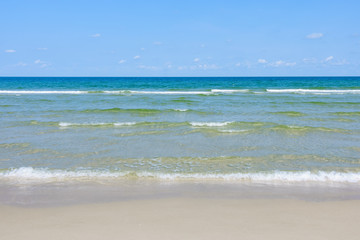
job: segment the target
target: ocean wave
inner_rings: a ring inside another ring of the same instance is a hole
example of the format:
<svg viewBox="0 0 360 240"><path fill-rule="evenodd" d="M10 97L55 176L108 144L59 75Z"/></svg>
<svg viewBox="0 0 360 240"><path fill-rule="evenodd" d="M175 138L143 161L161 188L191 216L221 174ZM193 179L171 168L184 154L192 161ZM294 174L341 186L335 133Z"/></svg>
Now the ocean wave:
<svg viewBox="0 0 360 240"><path fill-rule="evenodd" d="M190 122L190 125L196 127L220 127L225 126L234 122L230 121L227 121L229 122Z"/></svg>
<svg viewBox="0 0 360 240"><path fill-rule="evenodd" d="M140 114L157 114L159 113L171 111L172 110L165 109L167 110L153 109L132 109L114 108L109 108L105 109L89 109L81 110L78 112L85 113L121 113Z"/></svg>
<svg viewBox="0 0 360 240"><path fill-rule="evenodd" d="M136 122L122 122L106 123L102 122L96 123L76 123L64 122L60 122L59 125L61 127L82 126L116 126L131 126L137 124Z"/></svg>
<svg viewBox="0 0 360 240"><path fill-rule="evenodd" d="M264 91L254 91L247 89L212 89L210 90L190 90L186 91L180 90L153 90L149 91L145 90L87 90L0 90L0 94L73 94L77 95L82 94L101 94L124 95L142 95L140 94L147 95L213 95L245 93L288 93L311 94L360 94L360 89L300 89L267 89Z"/></svg>
<svg viewBox="0 0 360 240"><path fill-rule="evenodd" d="M0 179L15 179L22 180L20 179L40 180L45 179L62 180L80 178L106 178L126 176L127 173L105 171L87 170L68 171L64 170L51 170L43 168L21 167L14 169L9 170L0 173Z"/></svg>
<svg viewBox="0 0 360 240"><path fill-rule="evenodd" d="M137 109L133 109L115 108L108 108L106 109L89 109L81 110L78 112L85 113L125 113L136 114L145 115L150 114L148 115L165 113L178 112L190 112L202 114L207 113L205 112L188 109L140 109L142 108Z"/></svg>
<svg viewBox="0 0 360 240"><path fill-rule="evenodd" d="M247 89L212 89L211 92L216 93L245 93L250 91Z"/></svg>
<svg viewBox="0 0 360 240"><path fill-rule="evenodd" d="M146 94L167 95L200 95L221 94L243 93L249 92L249 90L247 89L212 89L209 91L204 90L196 91L180 91L176 90L170 91L154 91L134 90L129 90L109 91L103 91L104 93L113 94Z"/></svg>
<svg viewBox="0 0 360 240"><path fill-rule="evenodd" d="M86 94L89 92L87 91L69 90L62 90L56 91L50 90L52 91L44 90L0 90L0 94Z"/></svg>
<svg viewBox="0 0 360 240"><path fill-rule="evenodd" d="M148 126L155 126L153 125L160 126L160 125L167 126L184 126L189 125L195 127L221 127L232 123L234 122L92 122L78 123L64 122L60 122L59 125L60 127L81 126L85 126L83 127L90 126L131 126L135 125Z"/></svg>
<svg viewBox="0 0 360 240"><path fill-rule="evenodd" d="M176 90L168 91L156 91L134 90L98 90L94 91L88 90L0 90L0 94L116 94L120 95L139 94L143 94L147 95L151 94L156 95L207 95L220 94L224 94L245 93L250 91L246 89L211 89L213 90L185 91L180 91Z"/></svg>
<svg viewBox="0 0 360 240"><path fill-rule="evenodd" d="M345 129L309 126L285 125L268 122L237 122L233 121L219 122L149 122L143 121L145 122L85 122L81 123L71 122L59 122L57 125L62 128L73 127L105 127L134 126L146 128L152 128L156 127L156 129L173 128L189 126L194 130L186 133L196 132L217 134L215 133L224 134L229 133L233 134L238 133L238 134L267 131L268 132L275 131L280 133L291 134L293 135L319 131L322 132L336 132L349 133L349 131Z"/></svg>
<svg viewBox="0 0 360 240"><path fill-rule="evenodd" d="M266 89L266 92L273 93L291 93L310 94L360 94L360 89L344 90L326 89Z"/></svg>
<svg viewBox="0 0 360 240"><path fill-rule="evenodd" d="M236 134L249 132L251 130L244 130L246 129L240 130L226 129L224 130L217 130L221 133L227 133Z"/></svg>
<svg viewBox="0 0 360 240"><path fill-rule="evenodd" d="M129 126L136 126L149 127L164 128L171 127L186 126L188 122L148 122L144 121L142 122L86 122L82 123L68 122L62 122L58 123L58 126L63 127L110 127Z"/></svg>
<svg viewBox="0 0 360 240"><path fill-rule="evenodd" d="M126 90L122 90L118 91L104 91L104 93L113 94L146 94L163 95L205 95L212 94L212 92L208 91L144 91Z"/></svg>
<svg viewBox="0 0 360 240"><path fill-rule="evenodd" d="M319 171L315 172L305 171L273 171L269 172L233 173L171 173L149 172L112 171L104 170L86 170L82 169L78 170L66 170L25 167L22 167L0 172L0 179L5 180L24 182L33 181L47 182L51 181L86 180L95 181L99 179L137 178L165 180L182 180L186 179L191 180L223 180L228 181L251 182L274 183L294 183L298 182L339 183L360 183L360 172L353 172Z"/></svg>
<svg viewBox="0 0 360 240"><path fill-rule="evenodd" d="M174 109L175 111L182 112L191 111L188 109Z"/></svg>

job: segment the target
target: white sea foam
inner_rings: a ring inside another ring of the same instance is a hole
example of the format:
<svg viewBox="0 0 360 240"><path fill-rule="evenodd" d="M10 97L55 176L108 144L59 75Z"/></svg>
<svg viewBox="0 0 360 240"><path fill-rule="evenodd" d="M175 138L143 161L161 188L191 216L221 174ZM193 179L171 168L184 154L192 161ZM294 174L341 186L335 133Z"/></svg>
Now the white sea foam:
<svg viewBox="0 0 360 240"><path fill-rule="evenodd" d="M220 127L225 126L234 122L230 121L227 121L229 122L190 122L191 125L195 127Z"/></svg>
<svg viewBox="0 0 360 240"><path fill-rule="evenodd" d="M136 122L118 122L114 123L114 126L131 126L137 124Z"/></svg>
<svg viewBox="0 0 360 240"><path fill-rule="evenodd" d="M213 179L242 181L259 182L281 182L285 183L298 182L333 182L352 183L356 183L360 182L360 172L353 173L329 172L320 171L316 173L313 173L309 171L290 172L280 171L275 171L273 172L248 173L244 173L212 174L213 173L207 174L198 173L190 174L185 174L171 173L167 174L163 173L152 173L146 172L137 174L140 177L153 177L161 179L167 179L171 180L182 179Z"/></svg>
<svg viewBox="0 0 360 240"><path fill-rule="evenodd" d="M73 123L65 122L61 122L60 121L59 126L63 127L76 126L91 126L106 125L110 123Z"/></svg>
<svg viewBox="0 0 360 240"><path fill-rule="evenodd" d="M246 89L213 89L210 91L148 91L132 90L128 90L108 91L103 91L104 93L115 94L127 94L125 93L132 94L151 94L170 95L194 95L203 94L207 95L217 93L229 93L227 94L242 92L247 92L250 90Z"/></svg>
<svg viewBox="0 0 360 240"><path fill-rule="evenodd" d="M75 171L55 170L50 170L42 168L38 169L35 169L31 167L22 167L20 168L14 169L1 173L0 174L0 178L10 179L17 180L27 180L25 179L34 180L62 180L78 178L111 178L124 176L128 173L124 172L114 172L114 173L107 171L82 170Z"/></svg>
<svg viewBox="0 0 360 240"><path fill-rule="evenodd" d="M130 93L130 91L123 90L120 90L116 91L102 91L103 93L108 94L123 94Z"/></svg>
<svg viewBox="0 0 360 240"><path fill-rule="evenodd" d="M304 94L308 93L313 94L360 94L360 90L341 90L327 89L329 90L323 89L268 89L265 91L272 93L300 93Z"/></svg>
<svg viewBox="0 0 360 240"><path fill-rule="evenodd" d="M220 93L228 94L237 93L244 93L250 91L247 89L213 89L209 91L148 91L126 90L111 90L97 91L75 90L0 90L0 94L62 94L88 94L92 93L97 94L143 94L166 95L208 95ZM304 94L308 93L313 94L360 94L360 89L337 90L333 89L278 89L266 89L266 92L273 93L300 93ZM262 92L254 92L257 93L264 93Z"/></svg>
<svg viewBox="0 0 360 240"><path fill-rule="evenodd" d="M240 92L247 92L250 90L244 89L213 89L210 91L146 91L132 90L128 90L108 91L103 91L104 93L113 94L145 94L164 95L194 95L203 94L208 95L218 93L228 93L228 94Z"/></svg>
<svg viewBox="0 0 360 240"><path fill-rule="evenodd" d="M61 127L66 127L74 125L72 124L74 123L60 122L59 125Z"/></svg>
<svg viewBox="0 0 360 240"><path fill-rule="evenodd" d="M101 122L99 123L74 123L64 122L60 122L59 125L61 127L79 126L101 126L106 125L123 126L127 126L134 125L137 123L135 122L124 122L106 123Z"/></svg>
<svg viewBox="0 0 360 240"><path fill-rule="evenodd" d="M209 94L213 94L212 92L208 91L149 91L131 90L115 90L113 91L102 91L103 93L110 94L142 94L151 95L149 94L158 95L194 95L203 94L207 95Z"/></svg>
<svg viewBox="0 0 360 240"><path fill-rule="evenodd" d="M183 112L190 111L188 109L175 109L173 110Z"/></svg>
<svg viewBox="0 0 360 240"><path fill-rule="evenodd" d="M223 129L225 130L221 130L218 132L227 133L240 133L247 132L250 130L241 130L227 129Z"/></svg>
<svg viewBox="0 0 360 240"><path fill-rule="evenodd" d="M240 93L249 92L249 90L247 89L212 89L211 92L216 93Z"/></svg>
<svg viewBox="0 0 360 240"><path fill-rule="evenodd" d="M99 91L95 93L115 94L142 94L151 95L149 94L158 95L194 95L203 94L207 95L209 94L213 94L212 92L208 91L152 91L134 90L107 90L103 91Z"/></svg>
<svg viewBox="0 0 360 240"><path fill-rule="evenodd" d="M72 90L56 91L38 90L0 90L0 94L86 94L89 92L87 91L78 91Z"/></svg>
<svg viewBox="0 0 360 240"><path fill-rule="evenodd" d="M75 90L0 90L0 94L144 94L165 95L198 95L200 94L205 95L209 95L219 93L226 93L228 94L240 92L247 92L250 90L244 89L213 89L210 91L174 91L153 91L131 90L109 90L89 91L83 90L85 91Z"/></svg>
<svg viewBox="0 0 360 240"><path fill-rule="evenodd" d="M121 171L113 172L105 170L77 170L73 171L59 170L51 170L43 168L37 169L30 167L23 167L15 169L0 172L0 179L5 180L10 180L22 182L31 181L43 181L47 182L52 181L81 180L112 179L131 177L146 178L165 180L179 180L183 179L196 180L222 180L229 181L252 182L275 183L294 183L298 182L341 183L360 183L360 172L337 172L333 171L329 172L321 171L316 172L304 171L291 172L281 171L250 173L170 173L140 172L136 173L125 171Z"/></svg>
<svg viewBox="0 0 360 240"><path fill-rule="evenodd" d="M155 94L170 95L174 95L172 94L179 95L188 95L206 94L211 94L211 92L205 91L130 91L131 93L138 94Z"/></svg>

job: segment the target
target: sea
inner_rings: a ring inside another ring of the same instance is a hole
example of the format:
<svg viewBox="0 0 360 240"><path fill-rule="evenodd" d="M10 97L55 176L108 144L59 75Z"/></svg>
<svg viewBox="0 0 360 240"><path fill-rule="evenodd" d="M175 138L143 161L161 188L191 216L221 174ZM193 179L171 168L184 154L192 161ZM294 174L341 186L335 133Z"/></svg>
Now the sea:
<svg viewBox="0 0 360 240"><path fill-rule="evenodd" d="M0 183L10 185L43 184L49 183L123 181L127 179L163 182L194 181L198 182L215 181L236 184L246 183L281 184L301 183L326 184L348 184L358 185L360 181L360 77L0 77Z"/></svg>

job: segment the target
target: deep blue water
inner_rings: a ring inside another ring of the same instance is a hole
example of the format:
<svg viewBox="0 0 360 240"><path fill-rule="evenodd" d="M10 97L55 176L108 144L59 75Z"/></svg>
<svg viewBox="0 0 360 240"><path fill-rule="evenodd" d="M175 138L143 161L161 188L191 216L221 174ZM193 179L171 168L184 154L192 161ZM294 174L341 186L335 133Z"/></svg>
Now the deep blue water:
<svg viewBox="0 0 360 240"><path fill-rule="evenodd" d="M25 77L0 77L0 89L3 90L46 90L62 90L67 89L90 90L102 90L125 89L133 90L146 89L187 89L191 90L200 89L223 88L246 88L260 90L258 89L277 88L298 88L321 89L360 89L359 81L360 77L140 77L128 77L124 78L118 77Z"/></svg>

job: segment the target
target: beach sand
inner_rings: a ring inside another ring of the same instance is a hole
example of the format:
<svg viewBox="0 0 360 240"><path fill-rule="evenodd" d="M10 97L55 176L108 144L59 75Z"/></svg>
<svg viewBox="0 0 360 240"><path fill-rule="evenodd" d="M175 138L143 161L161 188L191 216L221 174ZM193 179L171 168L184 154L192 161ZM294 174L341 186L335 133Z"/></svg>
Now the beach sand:
<svg viewBox="0 0 360 240"><path fill-rule="evenodd" d="M360 200L330 201L310 201L295 199L266 199L190 198L175 197L171 198L130 200L102 203L79 204L64 206L38 207L28 207L0 205L0 225L1 239L125 239L308 239L359 239L360 231Z"/></svg>

